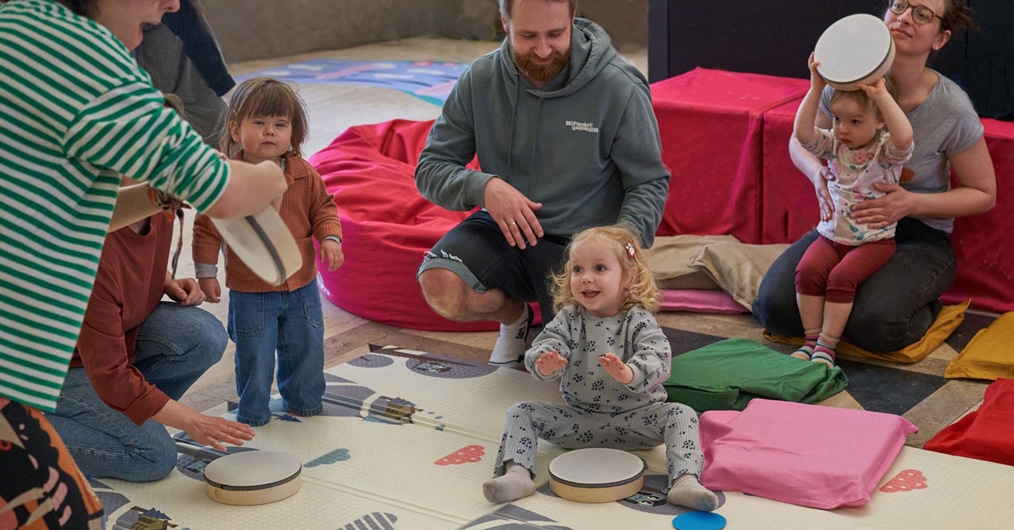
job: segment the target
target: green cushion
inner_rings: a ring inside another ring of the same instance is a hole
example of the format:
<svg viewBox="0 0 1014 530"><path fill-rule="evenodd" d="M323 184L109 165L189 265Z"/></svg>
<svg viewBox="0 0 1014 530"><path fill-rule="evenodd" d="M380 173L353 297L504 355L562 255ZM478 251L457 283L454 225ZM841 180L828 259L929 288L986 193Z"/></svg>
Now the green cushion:
<svg viewBox="0 0 1014 530"><path fill-rule="evenodd" d="M699 413L710 410L743 410L751 399L758 397L805 403L812 403L829 398L844 389L849 381L839 366L829 370L825 365L795 359L747 339L726 339L672 358L672 375L664 384L668 394L668 401L682 403L692 407Z"/></svg>

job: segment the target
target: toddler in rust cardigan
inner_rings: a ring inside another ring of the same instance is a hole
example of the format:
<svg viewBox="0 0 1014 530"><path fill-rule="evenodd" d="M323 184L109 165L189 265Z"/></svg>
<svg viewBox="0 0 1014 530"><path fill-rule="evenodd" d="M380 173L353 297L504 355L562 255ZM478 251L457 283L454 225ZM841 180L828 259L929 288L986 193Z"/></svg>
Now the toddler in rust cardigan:
<svg viewBox="0 0 1014 530"><path fill-rule="evenodd" d="M320 297L316 282L316 260L313 237L320 242L320 262L333 271L343 263L341 227L334 201L316 170L301 156L300 147L307 134L308 123L304 103L288 84L269 78L254 78L240 84L232 96L221 148L229 157L252 163L272 161L281 166L288 184L279 213L292 233L303 255L303 267L281 285L273 286L262 281L225 246L226 284L229 290L228 333L236 345L235 374L239 404L237 421L256 427L268 423L271 417L269 407L276 352L278 356L277 377L284 411L299 416L311 416L321 413L325 383L323 373L323 320ZM220 301L221 289L217 276L217 256L224 242L208 218L198 217L195 222L193 249L196 275L207 299L212 302Z"/></svg>

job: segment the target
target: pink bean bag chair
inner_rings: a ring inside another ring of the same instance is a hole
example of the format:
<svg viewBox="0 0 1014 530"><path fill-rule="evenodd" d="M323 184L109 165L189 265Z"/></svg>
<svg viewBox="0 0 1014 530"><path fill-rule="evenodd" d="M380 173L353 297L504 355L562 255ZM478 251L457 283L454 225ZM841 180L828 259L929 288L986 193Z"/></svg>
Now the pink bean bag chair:
<svg viewBox="0 0 1014 530"><path fill-rule="evenodd" d="M323 294L332 303L358 316L394 326L420 330L463 331L496 330L498 325L488 322L454 322L439 316L426 303L415 275L424 255L443 235L471 213L446 210L422 198L415 187L414 174L418 159L433 121L394 120L382 124L354 126L340 135L327 147L310 158L310 162L320 173L329 191L334 194L343 228L344 265L334 271L320 270ZM468 167L478 168L474 160Z"/></svg>

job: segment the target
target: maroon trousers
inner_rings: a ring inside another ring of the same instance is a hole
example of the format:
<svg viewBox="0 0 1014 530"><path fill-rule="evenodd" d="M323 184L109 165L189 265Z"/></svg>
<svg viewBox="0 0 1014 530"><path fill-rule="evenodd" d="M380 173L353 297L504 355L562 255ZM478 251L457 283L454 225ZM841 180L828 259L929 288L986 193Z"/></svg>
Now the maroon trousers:
<svg viewBox="0 0 1014 530"><path fill-rule="evenodd" d="M896 241L892 238L853 246L836 243L820 235L806 250L795 270L795 280L796 292L804 295L823 296L827 302L838 303L853 303L857 286L888 262L896 250Z"/></svg>

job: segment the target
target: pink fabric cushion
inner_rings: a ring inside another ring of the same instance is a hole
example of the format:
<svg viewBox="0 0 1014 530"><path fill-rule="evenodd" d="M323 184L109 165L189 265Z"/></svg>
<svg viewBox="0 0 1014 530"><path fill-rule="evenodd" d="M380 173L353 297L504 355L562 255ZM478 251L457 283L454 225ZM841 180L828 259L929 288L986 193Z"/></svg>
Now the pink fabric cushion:
<svg viewBox="0 0 1014 530"><path fill-rule="evenodd" d="M379 124L354 126L339 136L327 147L310 158L310 162L320 173L329 191L334 194L343 229L343 250L347 260L335 271L320 270L323 295L336 305L358 316L399 327L414 329L450 331L473 331L498 329L497 324L486 322L454 322L437 315L426 303L416 278L416 273L425 253L441 237L470 213L445 210L422 198L415 187L414 170L433 121L395 120Z"/></svg>
<svg viewBox="0 0 1014 530"><path fill-rule="evenodd" d="M724 291L683 289L667 289L661 291L661 298L660 309L664 311L682 311L706 313L744 313L748 312L743 306L736 302L734 298Z"/></svg>
<svg viewBox="0 0 1014 530"><path fill-rule="evenodd" d="M713 490L738 491L783 502L822 509L865 504L904 444L906 435L918 430L912 423L896 415L754 398L744 411L710 411L702 414L700 428L705 457L705 468L701 478L703 485Z"/></svg>

